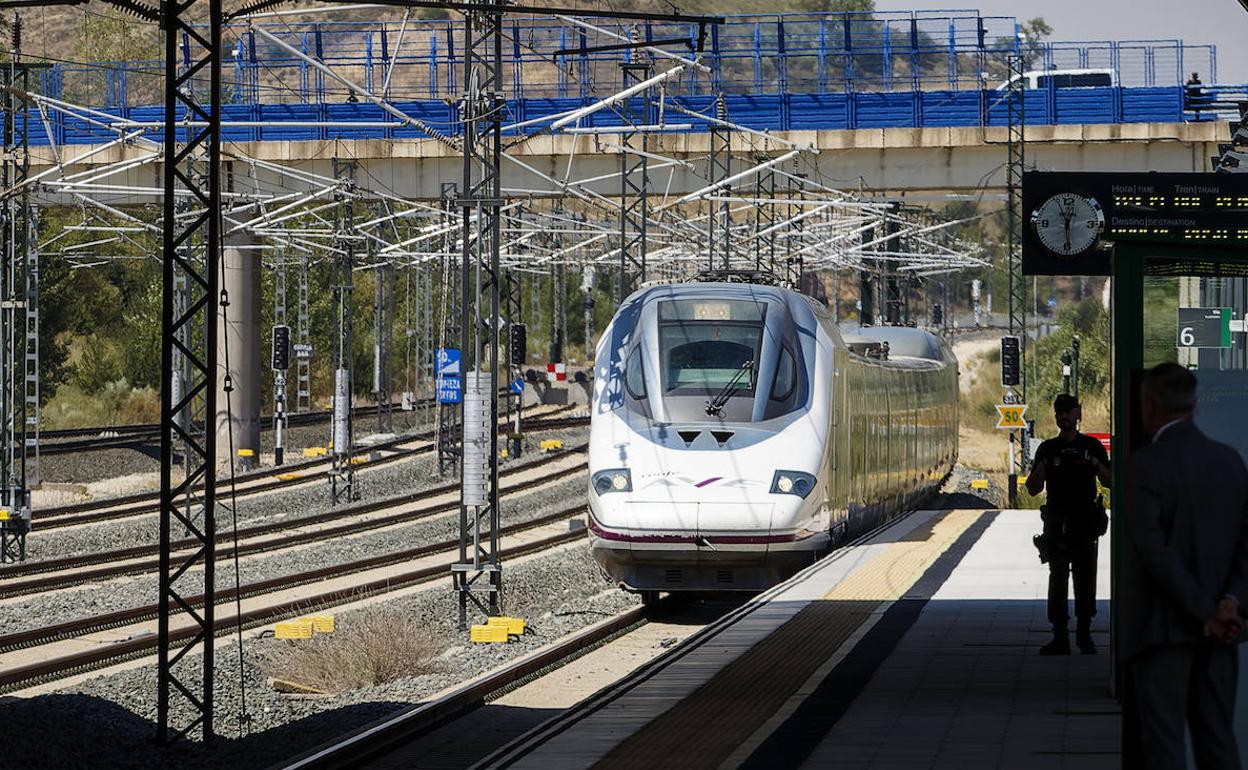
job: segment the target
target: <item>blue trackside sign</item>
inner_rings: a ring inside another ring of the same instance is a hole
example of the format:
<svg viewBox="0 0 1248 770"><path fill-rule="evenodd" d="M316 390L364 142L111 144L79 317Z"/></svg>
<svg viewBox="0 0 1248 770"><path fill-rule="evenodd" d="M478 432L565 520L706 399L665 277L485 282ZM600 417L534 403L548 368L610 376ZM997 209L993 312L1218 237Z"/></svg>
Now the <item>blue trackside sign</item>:
<svg viewBox="0 0 1248 770"><path fill-rule="evenodd" d="M438 402L444 404L455 404L462 402L461 353L460 349L449 349L439 348L436 352L436 392Z"/></svg>

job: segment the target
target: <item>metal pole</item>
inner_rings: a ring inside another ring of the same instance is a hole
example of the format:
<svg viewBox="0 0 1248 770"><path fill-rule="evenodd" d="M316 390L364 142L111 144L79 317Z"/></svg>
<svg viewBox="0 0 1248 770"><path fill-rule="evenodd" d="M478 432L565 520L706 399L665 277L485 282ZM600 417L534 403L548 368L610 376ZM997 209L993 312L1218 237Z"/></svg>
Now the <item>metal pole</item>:
<svg viewBox="0 0 1248 770"><path fill-rule="evenodd" d="M1071 346L1071 371L1071 392L1077 400L1079 396L1079 379L1080 349L1081 341L1078 336L1073 336Z"/></svg>
<svg viewBox="0 0 1248 770"><path fill-rule="evenodd" d="M286 370L273 369L274 407L273 426L275 439L274 448L274 465L281 466L284 462L284 433L286 425L287 381ZM274 270L274 325L289 327L287 321L287 278L285 253L278 253Z"/></svg>
<svg viewBox="0 0 1248 770"><path fill-rule="evenodd" d="M389 286L394 269L388 264L382 264L374 271L376 282L374 314L373 387L377 412L377 431L382 434L393 432L393 422L390 374L388 362L391 343L391 294Z"/></svg>
<svg viewBox="0 0 1248 770"><path fill-rule="evenodd" d="M352 400L353 388L354 250L357 235L354 229L354 162L333 158L334 176L340 180L340 187L335 193L336 208L334 241L336 249L332 267L332 287L335 329L334 340L334 382L332 448L333 464L330 474L331 504L355 499L354 481Z"/></svg>

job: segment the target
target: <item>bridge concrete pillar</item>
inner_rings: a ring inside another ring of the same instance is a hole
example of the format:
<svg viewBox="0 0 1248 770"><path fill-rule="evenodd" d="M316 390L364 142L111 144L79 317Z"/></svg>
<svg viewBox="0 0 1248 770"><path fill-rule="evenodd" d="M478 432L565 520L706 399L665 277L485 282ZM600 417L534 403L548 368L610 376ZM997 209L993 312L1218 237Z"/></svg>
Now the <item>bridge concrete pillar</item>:
<svg viewBox="0 0 1248 770"><path fill-rule="evenodd" d="M258 464L260 449L261 386L261 253L258 240L246 233L233 233L224 237L221 285L228 295L229 306L218 310L218 368L216 429L218 467L227 467L231 459L231 427L233 440L233 455L239 469L252 469ZM227 375L233 392L225 393Z"/></svg>

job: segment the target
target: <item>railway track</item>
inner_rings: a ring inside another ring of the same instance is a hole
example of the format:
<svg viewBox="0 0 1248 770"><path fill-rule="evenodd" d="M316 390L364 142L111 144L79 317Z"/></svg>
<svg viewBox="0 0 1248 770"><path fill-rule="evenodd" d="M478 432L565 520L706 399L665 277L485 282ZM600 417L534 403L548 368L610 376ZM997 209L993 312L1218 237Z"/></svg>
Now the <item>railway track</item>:
<svg viewBox="0 0 1248 770"><path fill-rule="evenodd" d="M213 631L218 635L234 630L239 623L249 629L293 614L304 613L445 578L449 573L458 551L459 539L454 538L409 549L257 582L217 593L217 615ZM0 692L7 692L107 666L154 652L158 642L153 621L159 605L149 605L130 610L89 617L68 623L0 637ZM577 505L500 529L501 558L513 558L552 549L584 537L584 529L568 525L583 515L583 505ZM180 614L172 616L170 640L181 641L199 633L198 627ZM124 628L113 644L92 644L86 649L74 642L95 631ZM306 590L292 596L293 589L335 581L338 585L313 592ZM377 573L390 566L413 561L421 564L410 569ZM190 598L190 606L203 606L203 596ZM234 612L234 602L243 601L242 613Z"/></svg>
<svg viewBox="0 0 1248 770"><path fill-rule="evenodd" d="M458 509L458 483L449 483L399 496L343 507L312 515L240 528L237 533L238 543L216 548L217 560L280 550L392 526L413 523ZM153 543L56 559L23 563L0 569L0 598L7 600L98 581L153 572L158 568L159 545ZM508 494L556 482L587 467L584 460L567 461L586 452L586 447L549 454L540 462L509 468L499 474ZM179 553L200 546L195 538L171 542L171 553ZM509 481L516 476L533 473L550 464L559 465L555 469L518 481ZM5 647L0 636L0 651Z"/></svg>
<svg viewBox="0 0 1248 770"><path fill-rule="evenodd" d="M128 424L122 425L67 429L45 430L40 432L40 455L68 454L74 452L124 448L137 449L151 446L159 442L161 435L159 424ZM300 413L287 413L287 428L315 425L328 422L332 417L332 410L320 410ZM376 405L353 407L352 414L354 419L363 420L376 416L379 410ZM413 411L423 411L437 405L433 399L426 398L415 402ZM261 416L261 431L273 430L273 415ZM500 390L500 394L509 396L509 391Z"/></svg>
<svg viewBox="0 0 1248 770"><path fill-rule="evenodd" d="M34 525L36 532L100 522L107 522L156 512L159 508L160 497L158 492L144 492L128 495L37 510ZM261 494L324 480L332 464L332 458L319 458L237 475L235 492L240 500ZM435 451L436 445L431 431L396 438L360 450L362 458L365 452L380 452L380 457L357 463L357 470L371 469ZM553 417L530 419L525 428L529 431L555 430L587 424L587 418ZM569 410L563 408L550 412L554 416ZM224 489L219 482L218 489Z"/></svg>
<svg viewBox="0 0 1248 770"><path fill-rule="evenodd" d="M322 745L277 766L285 770L331 770L369 766L369 762L418 741L423 736L462 718L469 720L473 731L480 729L481 721L472 721L474 711L492 701L640 628L658 615L670 612L680 601L670 595L649 607L634 607L567 636L523 658L470 681L442 697L415 706ZM702 645L713 642L718 635L767 605L769 598L785 590L788 580L738 604L726 606L704 619L677 645L613 680L595 680L582 701L531 729L510 727L504 722L490 724L507 736L497 749L483 748L481 754L465 761L465 765L488 766L513 760L639 684L654 676ZM854 538L847 546L864 543L894 524L892 520ZM846 547L831 551L824 560L839 560L854 552ZM439 732L440 740L449 740L445 734ZM802 572L790 580L801 579ZM411 756L410 745L405 756Z"/></svg>
<svg viewBox="0 0 1248 770"><path fill-rule="evenodd" d="M72 429L48 430L40 432L40 455L65 454L75 452L122 448L141 448L159 441L161 434L159 424L131 424ZM328 422L332 415L330 410L287 414L287 427L298 427ZM360 406L353 408L353 418L364 419L377 414L377 406ZM261 430L272 430L272 415L261 417ZM423 410L433 405L432 399L422 399L416 403L416 410Z"/></svg>

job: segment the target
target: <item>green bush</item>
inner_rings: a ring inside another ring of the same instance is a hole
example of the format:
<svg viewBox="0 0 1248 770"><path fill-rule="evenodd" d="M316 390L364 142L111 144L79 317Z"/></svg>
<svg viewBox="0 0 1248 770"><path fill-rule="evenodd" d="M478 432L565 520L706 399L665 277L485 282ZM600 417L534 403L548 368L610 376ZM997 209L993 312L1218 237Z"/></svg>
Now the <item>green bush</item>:
<svg viewBox="0 0 1248 770"><path fill-rule="evenodd" d="M1034 409L1046 408L1063 389L1062 353L1071 345L1073 337L1078 336L1080 341L1080 356L1078 374L1078 389L1081 400L1094 401L1107 397L1111 377L1110 340L1110 318L1098 299L1087 299L1062 309L1057 315L1057 330L1039 340L1035 346L1037 381L1029 384L1028 397Z"/></svg>

